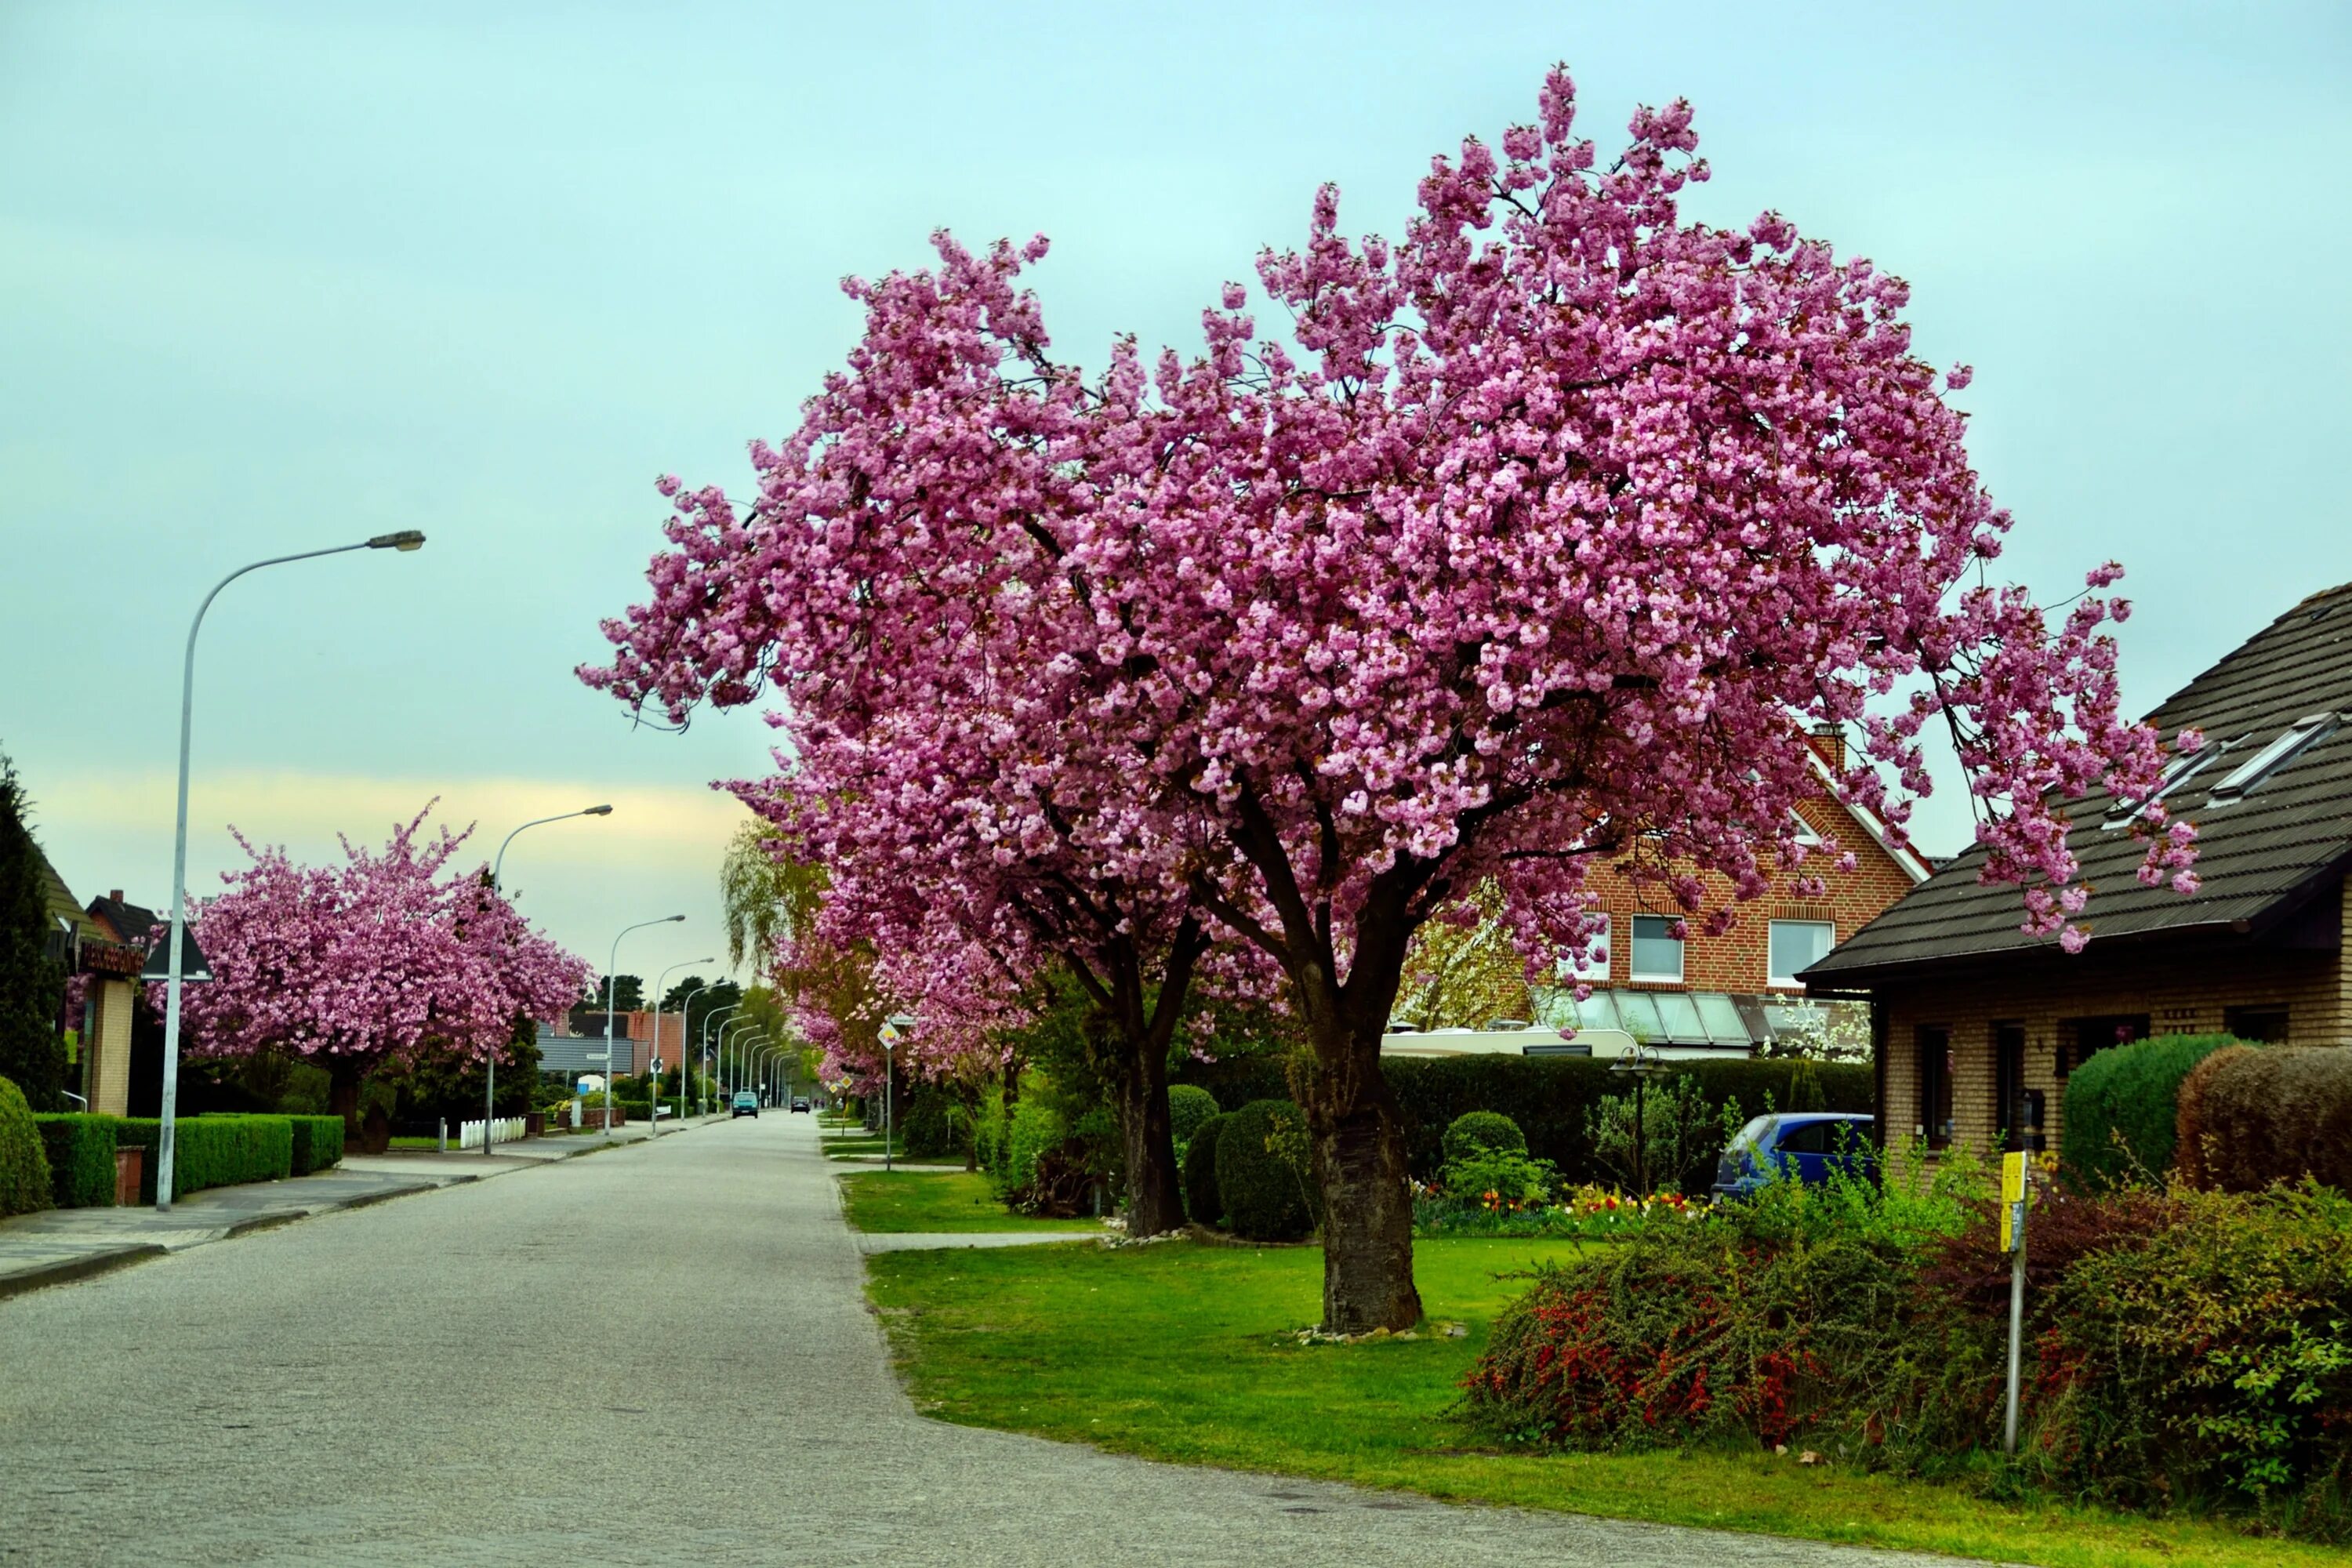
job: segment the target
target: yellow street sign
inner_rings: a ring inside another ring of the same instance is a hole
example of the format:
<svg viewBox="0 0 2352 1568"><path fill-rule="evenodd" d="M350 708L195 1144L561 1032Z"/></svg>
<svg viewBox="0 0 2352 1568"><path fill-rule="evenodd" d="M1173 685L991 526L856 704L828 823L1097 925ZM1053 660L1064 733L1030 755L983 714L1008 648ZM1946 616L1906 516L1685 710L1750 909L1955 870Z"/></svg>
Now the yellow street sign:
<svg viewBox="0 0 2352 1568"><path fill-rule="evenodd" d="M2029 1155L2021 1151L2003 1154L2000 1226L2001 1251L2014 1251L2018 1244L2017 1229L2021 1226L2028 1191L2027 1177Z"/></svg>

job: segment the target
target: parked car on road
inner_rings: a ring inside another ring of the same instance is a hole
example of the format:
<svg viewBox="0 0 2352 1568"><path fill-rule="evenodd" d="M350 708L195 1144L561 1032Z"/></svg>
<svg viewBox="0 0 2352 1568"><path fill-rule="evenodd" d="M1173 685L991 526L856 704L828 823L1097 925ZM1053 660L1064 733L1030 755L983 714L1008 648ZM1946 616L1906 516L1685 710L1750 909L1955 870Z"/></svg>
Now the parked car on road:
<svg viewBox="0 0 2352 1568"><path fill-rule="evenodd" d="M805 1113L810 1112L812 1108L810 1100L804 1097L798 1097L793 1100L790 1109L793 1113Z"/></svg>
<svg viewBox="0 0 2352 1568"><path fill-rule="evenodd" d="M1863 1114L1815 1112L1769 1114L1753 1118L1732 1140L1721 1157L1712 1191L1717 1198L1746 1196L1776 1176L1814 1185L1827 1183L1832 1171L1842 1169L1857 1177L1875 1176L1878 1154L1871 1141L1875 1119Z"/></svg>
<svg viewBox="0 0 2352 1568"><path fill-rule="evenodd" d="M756 1096L749 1091L740 1091L732 1097L730 1119L748 1115L756 1119L759 1113L759 1105Z"/></svg>

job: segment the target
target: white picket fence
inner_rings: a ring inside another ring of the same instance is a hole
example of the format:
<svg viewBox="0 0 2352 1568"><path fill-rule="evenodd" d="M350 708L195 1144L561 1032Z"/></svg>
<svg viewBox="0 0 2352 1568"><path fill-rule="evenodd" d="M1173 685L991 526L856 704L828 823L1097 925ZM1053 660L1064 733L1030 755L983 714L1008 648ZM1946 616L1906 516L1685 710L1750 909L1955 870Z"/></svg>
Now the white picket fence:
<svg viewBox="0 0 2352 1568"><path fill-rule="evenodd" d="M480 1120L461 1122L459 1149L478 1149L483 1147L483 1132L486 1125L495 1129L495 1142L507 1142L520 1141L525 1136L527 1123L524 1118L507 1118L486 1123Z"/></svg>

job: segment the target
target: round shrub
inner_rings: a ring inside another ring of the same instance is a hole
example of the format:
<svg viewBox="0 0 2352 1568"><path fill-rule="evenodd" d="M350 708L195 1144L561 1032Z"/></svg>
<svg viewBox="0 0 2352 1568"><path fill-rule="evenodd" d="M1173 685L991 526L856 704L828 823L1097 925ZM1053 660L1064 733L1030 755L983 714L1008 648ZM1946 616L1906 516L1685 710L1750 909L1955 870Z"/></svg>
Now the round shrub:
<svg viewBox="0 0 2352 1568"><path fill-rule="evenodd" d="M1181 1149L1188 1147L1202 1124L1220 1113L1215 1099L1206 1089L1192 1085L1174 1085L1168 1089L1168 1101L1173 1142Z"/></svg>
<svg viewBox="0 0 2352 1568"><path fill-rule="evenodd" d="M14 1081L0 1077L0 1218L46 1209L52 1205L52 1179L40 1135L25 1095Z"/></svg>
<svg viewBox="0 0 2352 1568"><path fill-rule="evenodd" d="M1248 1239L1274 1241L1304 1239L1313 1226L1307 1173L1294 1151L1304 1147L1304 1114L1289 1100L1263 1100L1252 1101L1229 1116L1216 1136L1216 1173L1219 1197L1226 1227Z"/></svg>
<svg viewBox="0 0 2352 1568"><path fill-rule="evenodd" d="M1442 1146L1445 1163L1451 1165L1470 1160L1481 1153L1495 1152L1523 1155L1528 1152L1528 1143L1520 1127L1508 1116L1490 1110L1473 1110L1455 1118L1444 1131Z"/></svg>
<svg viewBox="0 0 2352 1568"><path fill-rule="evenodd" d="M1196 1126L1184 1152L1181 1176L1187 1215L1193 1223L1207 1226L1216 1225L1223 1216L1217 1180L1217 1152L1220 1134L1229 1118L1222 1112L1212 1115Z"/></svg>
<svg viewBox="0 0 2352 1568"><path fill-rule="evenodd" d="M2295 1183L2305 1176L2352 1192L2352 1047L2273 1047L2216 1052L2187 1078L2182 1084L2179 1124L2185 1140L2178 1156L2184 1174L2198 1184L2231 1192L2253 1192L2277 1182Z"/></svg>
<svg viewBox="0 0 2352 1568"><path fill-rule="evenodd" d="M2089 1190L2116 1186L2137 1177L2159 1184L2175 1161L2180 1084L2199 1063L2235 1040L2225 1035L2156 1037L2098 1051L2071 1075L2064 1092L2062 1165L2072 1180Z"/></svg>

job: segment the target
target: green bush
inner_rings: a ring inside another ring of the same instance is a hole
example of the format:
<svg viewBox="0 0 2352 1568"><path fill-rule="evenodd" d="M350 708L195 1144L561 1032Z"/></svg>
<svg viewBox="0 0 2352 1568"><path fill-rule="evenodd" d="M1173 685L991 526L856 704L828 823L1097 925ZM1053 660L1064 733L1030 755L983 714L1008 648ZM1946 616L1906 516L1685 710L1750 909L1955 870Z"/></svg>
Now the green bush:
<svg viewBox="0 0 2352 1568"><path fill-rule="evenodd" d="M615 1097L614 1102L625 1121L643 1121L651 1120L652 1109L650 1100L632 1100L624 1095Z"/></svg>
<svg viewBox="0 0 2352 1568"><path fill-rule="evenodd" d="M292 1127L289 1117L257 1115L210 1115L177 1119L173 1196L176 1199L200 1190L231 1184L285 1179L292 1173ZM117 1146L143 1148L142 1201L154 1202L159 1173L161 1121L154 1119L124 1119L116 1122Z"/></svg>
<svg viewBox="0 0 2352 1568"><path fill-rule="evenodd" d="M2192 1072L2180 1089L2179 1127L2187 1145L2176 1152L2184 1174L2197 1184L2232 1192L2249 1192L2308 1176L2343 1191L2352 1192L2352 1047L2273 1047L2217 1052Z"/></svg>
<svg viewBox="0 0 2352 1568"><path fill-rule="evenodd" d="M1183 1154L1181 1175L1187 1215L1195 1225L1214 1226L1221 1221L1223 1212L1219 1195L1216 1165L1218 1139L1228 1117L1220 1111L1196 1125Z"/></svg>
<svg viewBox="0 0 2352 1568"><path fill-rule="evenodd" d="M2098 1051L2073 1072L2064 1089L2061 1165L2072 1181L2091 1188L2111 1187L2136 1177L2160 1183L2174 1163L2180 1084L2196 1066L2213 1052L2238 1042L2227 1035L2155 1037Z"/></svg>
<svg viewBox="0 0 2352 1568"><path fill-rule="evenodd" d="M1187 1148L1203 1123L1220 1113L1217 1101L1207 1090L1190 1084L1178 1084L1169 1088L1168 1096L1172 1141L1180 1151Z"/></svg>
<svg viewBox="0 0 2352 1568"><path fill-rule="evenodd" d="M13 1080L0 1077L0 1217L33 1212L52 1206L52 1177L40 1133L23 1092Z"/></svg>
<svg viewBox="0 0 2352 1568"><path fill-rule="evenodd" d="M35 1116L50 1171L52 1197L56 1207L113 1206L116 1194L116 1118L87 1113L61 1113Z"/></svg>
<svg viewBox="0 0 2352 1568"><path fill-rule="evenodd" d="M326 1115L297 1115L288 1117L291 1133L291 1174L303 1175L339 1164L344 1151L344 1127L341 1117Z"/></svg>
<svg viewBox="0 0 2352 1568"><path fill-rule="evenodd" d="M1255 1240L1297 1240L1307 1236L1315 1223L1311 1207L1312 1179L1304 1163L1305 1127L1303 1113L1290 1100L1255 1100L1230 1115L1218 1131L1215 1161L1219 1202L1226 1226L1238 1236Z"/></svg>
<svg viewBox="0 0 2352 1568"><path fill-rule="evenodd" d="M952 1099L946 1089L929 1084L918 1084L907 1089L895 1110L895 1120L901 1144L901 1153L907 1158L932 1158L959 1152Z"/></svg>
<svg viewBox="0 0 2352 1568"><path fill-rule="evenodd" d="M1526 1136L1517 1124L1507 1116L1493 1110L1473 1110L1456 1118L1446 1128L1441 1143L1445 1163L1450 1166L1472 1157L1475 1153L1490 1151L1523 1154L1528 1150Z"/></svg>
<svg viewBox="0 0 2352 1568"><path fill-rule="evenodd" d="M992 1172L1000 1195L1027 1189L1034 1181L1040 1156L1061 1146L1068 1137L1068 1129L1060 1111L1037 1092L1028 1092L1016 1102L1005 1123L998 1160Z"/></svg>

